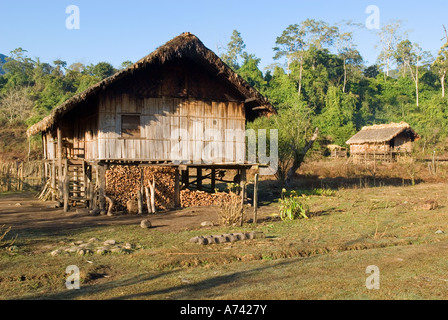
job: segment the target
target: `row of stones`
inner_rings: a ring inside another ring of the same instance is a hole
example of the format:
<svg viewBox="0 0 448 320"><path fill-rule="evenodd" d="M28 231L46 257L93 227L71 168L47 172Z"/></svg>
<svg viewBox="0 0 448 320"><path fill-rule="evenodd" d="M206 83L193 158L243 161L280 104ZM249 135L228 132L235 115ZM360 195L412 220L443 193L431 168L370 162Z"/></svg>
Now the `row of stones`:
<svg viewBox="0 0 448 320"><path fill-rule="evenodd" d="M243 240L250 240L260 238L265 238L263 232L253 231L254 232L240 233L234 233L218 235L201 236L197 236L190 239L190 242L195 243L202 244L200 245L218 244Z"/></svg>
<svg viewBox="0 0 448 320"><path fill-rule="evenodd" d="M78 241L71 243L69 247L65 247L52 251L51 254L53 256L57 256L63 254L72 254L74 253L81 256L86 255L94 254L103 255L110 253L126 254L131 253L133 249L131 243L125 243L124 245L120 245L114 240L106 240L103 244L99 244L100 240L96 238L92 238L86 243L82 241Z"/></svg>

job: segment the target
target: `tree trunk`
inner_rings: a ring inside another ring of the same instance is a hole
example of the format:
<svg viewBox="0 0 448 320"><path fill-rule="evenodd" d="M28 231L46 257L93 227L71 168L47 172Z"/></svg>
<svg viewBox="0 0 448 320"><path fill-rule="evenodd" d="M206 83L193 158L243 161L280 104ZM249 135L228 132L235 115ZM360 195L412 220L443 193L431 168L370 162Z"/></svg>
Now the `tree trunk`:
<svg viewBox="0 0 448 320"><path fill-rule="evenodd" d="M442 76L440 80L441 81L442 93L442 98L446 97L445 96L445 81L446 71L444 71Z"/></svg>
<svg viewBox="0 0 448 320"><path fill-rule="evenodd" d="M416 66L416 77L415 81L416 87L416 105L418 108L419 104L419 97L418 82L418 66Z"/></svg>
<svg viewBox="0 0 448 320"><path fill-rule="evenodd" d="M293 176L302 163L305 157L305 156L309 150L313 145L317 138L319 133L319 128L316 128L314 133L312 137L308 143L307 143L302 151L300 151L296 149L292 146L292 147L294 151L294 160L292 166L288 171L285 181L285 184L290 184L292 180Z"/></svg>
<svg viewBox="0 0 448 320"><path fill-rule="evenodd" d="M301 96L302 82L303 66L303 59L301 59L300 62L300 66L299 79L299 83L298 94L299 98Z"/></svg>
<svg viewBox="0 0 448 320"><path fill-rule="evenodd" d="M344 79L343 88L343 92L344 94L346 90L347 76L347 68L346 63L344 58Z"/></svg>

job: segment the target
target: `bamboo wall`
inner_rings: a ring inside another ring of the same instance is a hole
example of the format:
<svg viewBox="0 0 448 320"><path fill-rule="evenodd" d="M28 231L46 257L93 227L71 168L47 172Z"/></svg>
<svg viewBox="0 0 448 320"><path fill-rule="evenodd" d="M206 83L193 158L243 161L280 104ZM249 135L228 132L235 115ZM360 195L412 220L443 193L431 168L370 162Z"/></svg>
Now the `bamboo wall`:
<svg viewBox="0 0 448 320"><path fill-rule="evenodd" d="M124 94L117 97L106 95L100 100L99 117L98 152L96 158L102 160L109 159L122 160L172 161L172 150L177 154L183 154L187 158L182 160L200 161L203 149L210 142L216 142L217 148L221 148L221 158L218 154L210 153L217 163L225 163L225 154L234 159L231 163L244 161L245 143L245 115L243 103L234 102L208 102L176 98L150 98L139 100L130 99L128 95ZM140 115L140 139L124 139L121 135L121 116L130 114ZM187 134L174 135L176 131ZM206 130L212 135L203 135Z"/></svg>
<svg viewBox="0 0 448 320"><path fill-rule="evenodd" d="M37 190L44 184L46 173L44 163L41 161L31 161L29 162L4 162L0 163L0 192L19 191L28 191Z"/></svg>

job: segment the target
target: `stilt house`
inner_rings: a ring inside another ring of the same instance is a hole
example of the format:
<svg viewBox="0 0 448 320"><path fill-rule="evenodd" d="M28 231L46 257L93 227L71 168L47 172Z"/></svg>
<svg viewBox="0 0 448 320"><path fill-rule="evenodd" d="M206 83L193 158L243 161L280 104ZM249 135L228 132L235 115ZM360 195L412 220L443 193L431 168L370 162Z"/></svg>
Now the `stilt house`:
<svg viewBox="0 0 448 320"><path fill-rule="evenodd" d="M104 209L105 171L110 165L173 166L176 170L175 200L178 204L180 183L188 180L188 170L193 167L197 172L197 184L202 183L202 170L211 170L212 184L214 184L215 169L238 169L244 180L245 170L257 164L245 161L245 135L246 121L251 121L260 116L268 116L276 112L265 98L226 65L222 60L191 33L183 33L132 65L69 99L53 110L50 115L28 129L28 136L41 134L43 142L43 157L46 163L46 169L52 188L58 190L56 198L67 209L68 203L78 200L92 202L97 196L100 209ZM211 148L204 159L204 151L211 142L216 142L217 148ZM178 177L182 173L182 182Z"/></svg>

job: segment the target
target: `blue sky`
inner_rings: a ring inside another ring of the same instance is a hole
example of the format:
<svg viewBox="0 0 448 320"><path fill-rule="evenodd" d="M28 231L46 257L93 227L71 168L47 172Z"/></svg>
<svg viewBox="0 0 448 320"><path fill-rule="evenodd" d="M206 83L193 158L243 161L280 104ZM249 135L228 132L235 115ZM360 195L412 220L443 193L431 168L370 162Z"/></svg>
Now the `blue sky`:
<svg viewBox="0 0 448 320"><path fill-rule="evenodd" d="M117 0L38 0L0 0L0 53L7 54L14 49L20 47L26 50L31 58L39 57L41 61L50 62L57 59L65 60L69 64L79 62L86 64L107 61L118 67L125 60L137 61L164 43L183 32L188 31L198 36L207 47L218 53L217 47L225 45L229 41L232 31L237 28L246 44L246 50L261 58L261 69L274 62L272 58L276 39L289 24L298 23L308 18L323 20L331 24L346 20L364 23L369 15L365 12L368 5L376 5L380 10L381 26L393 20L403 20L403 30L409 30L409 39L420 44L422 48L436 54L442 43L443 32L442 24L448 25L448 0L407 1L359 0L334 1L326 0L273 0L269 1L241 0L216 1L212 0L169 1ZM355 41L367 65L374 64L379 51L375 47L379 39L374 31L363 28L355 33ZM80 30L67 30L65 23L68 16L65 12L68 5L77 5L80 11Z"/></svg>

